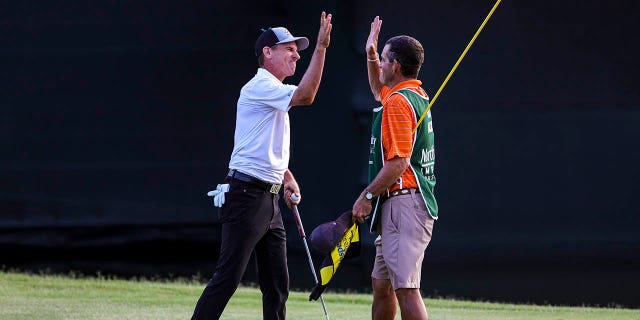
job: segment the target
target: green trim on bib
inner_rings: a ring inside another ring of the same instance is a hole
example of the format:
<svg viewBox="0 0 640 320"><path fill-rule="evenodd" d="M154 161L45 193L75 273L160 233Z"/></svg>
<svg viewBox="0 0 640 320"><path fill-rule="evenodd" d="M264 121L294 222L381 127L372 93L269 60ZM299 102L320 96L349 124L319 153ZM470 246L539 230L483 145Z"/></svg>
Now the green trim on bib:
<svg viewBox="0 0 640 320"><path fill-rule="evenodd" d="M432 121L431 112L429 111L425 120L418 128L414 134L414 142L412 146L410 161L411 168L418 182L422 197L429 211L429 213L434 219L438 219L438 209L437 202L434 195L434 190L436 179L434 171L435 163L435 154L434 135ZM369 182L370 184L384 166L384 151L382 147L381 135L382 115L385 109L381 107L373 110L372 129L369 157ZM399 94L403 96L411 106L414 111L414 124L427 108L429 102L428 98L422 96L414 91L407 89L401 89L391 94ZM378 221L379 199L374 205L370 230L372 232L376 232L376 225Z"/></svg>

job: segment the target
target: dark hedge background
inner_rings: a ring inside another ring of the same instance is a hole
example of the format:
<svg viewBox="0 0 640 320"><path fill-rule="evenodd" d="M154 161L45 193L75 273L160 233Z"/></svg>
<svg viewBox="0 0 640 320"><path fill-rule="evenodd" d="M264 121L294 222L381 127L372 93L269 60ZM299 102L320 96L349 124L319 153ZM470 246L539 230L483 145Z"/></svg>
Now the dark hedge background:
<svg viewBox="0 0 640 320"><path fill-rule="evenodd" d="M417 37L425 47L426 61L420 77L432 97L493 4L474 1L200 1L139 1L36 1L4 2L0 11L0 225L0 265L10 268L109 273L124 276L210 276L218 251L217 213L205 194L223 179L232 147L236 100L241 86L253 76L258 65L251 49L261 27L285 26L315 43L320 11L333 12L334 26L321 89L313 106L294 108L290 113L292 124L292 156L290 166L304 190L304 202L299 206L307 231L349 209L365 183L369 129L369 109L376 106L367 87L364 45L372 18L378 14L384 19L381 41L399 33ZM640 306L635 292L640 283L640 223L637 197L640 186L640 111L637 33L640 4L636 1L597 2L503 1L433 108L437 150L437 196L442 214L425 258L422 289L425 294L485 300ZM334 289L368 290L373 236L365 233L365 249L361 257L345 263L332 285ZM310 289L312 281L290 211L284 210L289 234L292 287ZM284 82L297 84L311 56L307 49L298 65L298 74ZM254 281L251 267L244 281Z"/></svg>

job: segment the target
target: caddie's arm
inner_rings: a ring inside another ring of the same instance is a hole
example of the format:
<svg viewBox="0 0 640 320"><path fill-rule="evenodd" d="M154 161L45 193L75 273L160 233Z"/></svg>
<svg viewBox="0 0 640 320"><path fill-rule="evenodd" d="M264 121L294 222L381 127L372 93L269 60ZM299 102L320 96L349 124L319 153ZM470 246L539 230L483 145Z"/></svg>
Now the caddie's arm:
<svg viewBox="0 0 640 320"><path fill-rule="evenodd" d="M368 78L371 90L376 101L380 101L380 92L383 86L379 79L380 73L380 58L377 50L378 38L380 31L382 22L377 15L371 24L371 29L367 41L366 46Z"/></svg>
<svg viewBox="0 0 640 320"><path fill-rule="evenodd" d="M372 193L374 198L382 195L391 185L397 181L402 174L409 166L409 158L396 157L386 162L376 177L359 196L353 206L352 211L352 220L362 223L365 217L371 213L373 199L366 199L366 192Z"/></svg>
<svg viewBox="0 0 640 320"><path fill-rule="evenodd" d="M326 50L330 43L330 35L332 27L331 20L333 16L322 11L319 31L316 46L309 65L292 97L289 106L308 105L312 104L318 91L322 76L326 52Z"/></svg>
<svg viewBox="0 0 640 320"><path fill-rule="evenodd" d="M285 171L283 183L284 191L285 202L289 208L292 208L292 205L296 205L300 203L302 197L301 196L300 189L297 182L294 177L291 171L288 169ZM292 200L291 195L295 193L297 196L297 200Z"/></svg>

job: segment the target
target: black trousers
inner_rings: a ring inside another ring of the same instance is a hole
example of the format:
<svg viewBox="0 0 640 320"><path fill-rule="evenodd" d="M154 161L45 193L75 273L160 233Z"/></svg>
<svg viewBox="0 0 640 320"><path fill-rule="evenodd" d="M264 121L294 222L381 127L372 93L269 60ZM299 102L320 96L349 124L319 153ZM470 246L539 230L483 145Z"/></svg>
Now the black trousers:
<svg viewBox="0 0 640 320"><path fill-rule="evenodd" d="M222 226L221 250L214 273L201 295L195 308L192 320L219 319L226 305L238 286L247 267L251 254L255 251L259 285L262 293L263 319L286 319L286 302L289 292L289 280L286 251L286 235L278 203L279 195L273 194L252 184L228 177L225 183L230 183L230 190L225 195L225 203L219 211L220 222Z"/></svg>

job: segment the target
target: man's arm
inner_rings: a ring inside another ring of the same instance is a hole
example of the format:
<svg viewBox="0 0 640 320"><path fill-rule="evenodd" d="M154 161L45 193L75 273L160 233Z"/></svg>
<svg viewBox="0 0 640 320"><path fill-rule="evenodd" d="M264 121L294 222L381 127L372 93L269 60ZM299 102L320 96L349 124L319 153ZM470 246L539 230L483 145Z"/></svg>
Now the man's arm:
<svg viewBox="0 0 640 320"><path fill-rule="evenodd" d="M331 21L332 15L330 14L326 15L325 12L322 12L319 31L316 46L309 65L298 86L294 93L289 105L291 106L300 105L308 105L312 104L314 100L319 87L323 71L326 52L330 42L330 35L332 27Z"/></svg>
<svg viewBox="0 0 640 320"><path fill-rule="evenodd" d="M368 78L371 90L376 101L380 101L380 92L383 85L379 80L380 72L380 61L378 51L377 53L378 38L380 31L382 22L377 15L371 24L371 29L366 44L367 62Z"/></svg>
<svg viewBox="0 0 640 320"><path fill-rule="evenodd" d="M386 162L378 174L371 183L367 186L366 190L373 194L375 196L379 196L390 186L397 181L402 174L409 166L409 158L404 158L396 157ZM352 210L353 220L362 223L365 217L370 214L372 207L372 201L368 200L364 197L365 191L363 191L359 196L353 206Z"/></svg>

